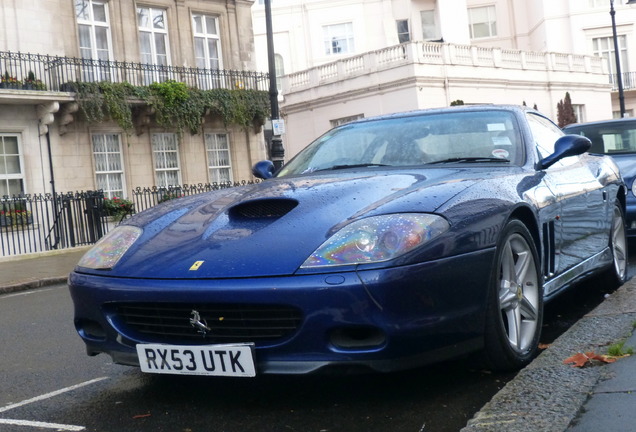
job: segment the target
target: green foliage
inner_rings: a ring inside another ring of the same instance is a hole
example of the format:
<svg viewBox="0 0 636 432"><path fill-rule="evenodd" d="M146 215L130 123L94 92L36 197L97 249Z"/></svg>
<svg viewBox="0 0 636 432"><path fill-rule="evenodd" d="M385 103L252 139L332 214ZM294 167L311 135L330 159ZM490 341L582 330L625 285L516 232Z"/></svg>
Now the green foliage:
<svg viewBox="0 0 636 432"><path fill-rule="evenodd" d="M167 192L163 194L163 196L158 201L159 204L174 199L180 198L186 196L182 194L174 192Z"/></svg>
<svg viewBox="0 0 636 432"><path fill-rule="evenodd" d="M457 99L459 100L452 101L450 104L450 106L457 106L464 105L464 102L465 101Z"/></svg>
<svg viewBox="0 0 636 432"><path fill-rule="evenodd" d="M99 123L111 118L123 129L128 132L133 131L133 103L141 101L154 109L154 119L159 126L181 133L187 131L193 134L201 132L202 118L207 114L218 115L225 125L237 125L246 128L256 125L262 125L269 114L269 94L263 91L238 89L232 90L225 89L203 90L188 87L183 83L175 81L167 81L160 83L154 83L147 87L135 87L128 83L119 83L101 82L97 83L83 82L72 83L81 112L88 123Z"/></svg>
<svg viewBox="0 0 636 432"><path fill-rule="evenodd" d="M106 215L114 217L116 219L123 219L127 215L134 213L134 205L132 201L124 199L117 197L113 197L112 199L104 198L103 205L104 212Z"/></svg>
<svg viewBox="0 0 636 432"><path fill-rule="evenodd" d="M625 342L624 340L613 344L608 347L608 356L619 357L627 355L634 355L634 347L624 347Z"/></svg>
<svg viewBox="0 0 636 432"><path fill-rule="evenodd" d="M25 87L34 89L39 90L46 90L46 86L41 80L36 78L35 73L31 70L29 70L29 71L26 78L24 78L23 83Z"/></svg>
<svg viewBox="0 0 636 432"><path fill-rule="evenodd" d="M577 119L572 105L570 95L567 91L564 99L559 101L557 105L557 123L560 128L573 123L577 123Z"/></svg>

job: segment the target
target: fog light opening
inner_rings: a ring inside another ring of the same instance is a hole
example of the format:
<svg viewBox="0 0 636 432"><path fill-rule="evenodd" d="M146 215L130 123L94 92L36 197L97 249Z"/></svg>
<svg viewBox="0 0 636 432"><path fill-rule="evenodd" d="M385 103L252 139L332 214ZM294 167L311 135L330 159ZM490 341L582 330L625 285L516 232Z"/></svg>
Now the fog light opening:
<svg viewBox="0 0 636 432"><path fill-rule="evenodd" d="M99 340L106 340L106 333L103 327L98 322L90 320L78 320L76 323L76 328L79 334L83 337L88 339Z"/></svg>
<svg viewBox="0 0 636 432"><path fill-rule="evenodd" d="M372 327L347 327L337 329L332 332L330 340L333 345L339 348L348 349L371 348L379 346L385 343L386 337L384 333L379 329Z"/></svg>

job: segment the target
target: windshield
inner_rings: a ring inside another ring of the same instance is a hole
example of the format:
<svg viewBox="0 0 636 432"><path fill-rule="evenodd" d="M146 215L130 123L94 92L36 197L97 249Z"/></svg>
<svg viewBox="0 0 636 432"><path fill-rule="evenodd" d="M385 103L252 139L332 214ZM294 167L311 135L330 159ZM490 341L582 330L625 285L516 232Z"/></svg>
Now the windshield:
<svg viewBox="0 0 636 432"><path fill-rule="evenodd" d="M632 153L636 152L636 120L634 121L613 122L585 125L575 125L564 128L565 133L582 135L588 138L592 141L591 153L609 154L626 153Z"/></svg>
<svg viewBox="0 0 636 432"><path fill-rule="evenodd" d="M325 170L386 166L419 166L429 164L456 163L511 162L518 163L522 154L520 138L515 118L511 113L503 111L467 111L447 113L417 114L406 117L391 117L348 124L332 129L312 143L281 169L279 176L299 174Z"/></svg>

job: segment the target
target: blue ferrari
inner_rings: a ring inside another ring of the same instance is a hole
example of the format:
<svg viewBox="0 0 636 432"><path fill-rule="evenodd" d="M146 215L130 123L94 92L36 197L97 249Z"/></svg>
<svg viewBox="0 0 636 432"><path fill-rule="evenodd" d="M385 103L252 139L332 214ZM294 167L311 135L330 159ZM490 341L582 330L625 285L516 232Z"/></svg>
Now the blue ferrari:
<svg viewBox="0 0 636 432"><path fill-rule="evenodd" d="M68 279L75 310L74 324L90 355L109 354L116 363L137 366L146 373L251 377L260 374L300 374L337 369L383 372L416 367L474 352L493 370L515 370L529 363L537 352L545 303L587 276L600 275L617 286L626 280L625 186L615 162L608 156L588 154L591 142L583 136L567 135L541 113L524 107L485 105L415 111L359 120L329 130L277 171L270 161L259 162L252 169L259 183L176 199L133 216L105 235L80 261Z"/></svg>

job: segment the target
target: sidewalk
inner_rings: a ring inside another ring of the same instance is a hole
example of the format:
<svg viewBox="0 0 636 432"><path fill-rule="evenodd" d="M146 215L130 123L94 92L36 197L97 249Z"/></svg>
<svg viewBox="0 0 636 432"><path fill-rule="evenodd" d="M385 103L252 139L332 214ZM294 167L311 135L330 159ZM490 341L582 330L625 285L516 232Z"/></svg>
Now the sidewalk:
<svg viewBox="0 0 636 432"><path fill-rule="evenodd" d="M622 340L627 339L625 346L636 348L636 337L633 333L636 320L636 278L633 278L611 295L595 309L572 326L501 390L470 420L462 432L574 432L609 431L624 432L636 430L636 356L622 358L611 364L596 364L580 368L562 364L564 360L578 353L593 352L606 355L608 346Z"/></svg>
<svg viewBox="0 0 636 432"><path fill-rule="evenodd" d="M492 398L468 423L460 432L581 432L609 430L619 432L636 430L636 355L620 359L613 364L599 364L578 368L563 364L563 360L575 354L593 351L598 354L606 354L607 346L627 338L625 346L636 348L636 277L620 288L595 309L576 323ZM15 257L0 258L0 294L40 287L56 283L63 283L88 247L83 247Z"/></svg>
<svg viewBox="0 0 636 432"><path fill-rule="evenodd" d="M32 254L4 257L0 257L0 294L45 286L52 284L65 282L69 274L82 256L91 246L86 246Z"/></svg>

